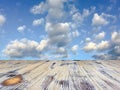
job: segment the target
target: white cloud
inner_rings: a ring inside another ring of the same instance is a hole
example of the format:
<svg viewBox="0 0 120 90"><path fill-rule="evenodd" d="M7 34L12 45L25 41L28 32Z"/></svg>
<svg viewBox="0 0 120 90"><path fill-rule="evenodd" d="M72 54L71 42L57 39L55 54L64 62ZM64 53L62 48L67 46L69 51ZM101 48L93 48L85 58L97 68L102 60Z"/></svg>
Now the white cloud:
<svg viewBox="0 0 120 90"><path fill-rule="evenodd" d="M73 47L72 45L71 51L76 54L77 51L79 47L78 45L74 45Z"/></svg>
<svg viewBox="0 0 120 90"><path fill-rule="evenodd" d="M83 25L83 23L87 17L91 15L95 10L95 7L90 7L90 9L83 9L82 13L80 13L79 9L77 9L74 5L71 7L70 14L71 16L72 14L72 19L76 27L80 27L78 26Z"/></svg>
<svg viewBox="0 0 120 90"><path fill-rule="evenodd" d="M49 36L51 37L55 35L55 36L58 35L63 34L67 34L68 33L70 28L69 23L65 22L67 23L60 23L54 24L50 23L46 23L45 29Z"/></svg>
<svg viewBox="0 0 120 90"><path fill-rule="evenodd" d="M113 33L112 31L111 39L114 44L119 44L120 46L120 32L118 32L114 31Z"/></svg>
<svg viewBox="0 0 120 90"><path fill-rule="evenodd" d="M85 40L86 42L90 42L91 40L88 36Z"/></svg>
<svg viewBox="0 0 120 90"><path fill-rule="evenodd" d="M99 40L104 38L105 36L105 32L104 31L95 36L96 39Z"/></svg>
<svg viewBox="0 0 120 90"><path fill-rule="evenodd" d="M50 20L51 21L55 21L52 19L58 19L63 17L64 15L64 9L63 11L64 6L63 3L67 1L65 0L46 0L46 2L42 2L38 5L33 6L30 11L34 14L44 14L44 12L48 12L47 18L45 18L49 21Z"/></svg>
<svg viewBox="0 0 120 90"><path fill-rule="evenodd" d="M110 45L109 41L101 41L97 46L97 50L100 51L102 51L107 49L111 46Z"/></svg>
<svg viewBox="0 0 120 90"><path fill-rule="evenodd" d="M55 51L52 52L54 52L52 57L54 57L54 59L60 60L62 58L67 58L68 56L68 50L64 47L57 47Z"/></svg>
<svg viewBox="0 0 120 90"><path fill-rule="evenodd" d="M107 50L110 46L109 43L110 45L109 41L102 41L99 43L95 43L91 41L92 42L88 42L83 48L83 49L85 52L96 51L103 51Z"/></svg>
<svg viewBox="0 0 120 90"><path fill-rule="evenodd" d="M16 29L20 32L23 32L26 28L26 26L24 25L20 26Z"/></svg>
<svg viewBox="0 0 120 90"><path fill-rule="evenodd" d="M58 48L56 53L59 54L67 54L67 52L65 48L64 47L60 47Z"/></svg>
<svg viewBox="0 0 120 90"><path fill-rule="evenodd" d="M96 43L92 42L90 42L86 44L83 48L84 51L89 52L95 50L96 50Z"/></svg>
<svg viewBox="0 0 120 90"><path fill-rule="evenodd" d="M79 37L80 35L79 31L77 30L76 30L72 32L72 36L75 37Z"/></svg>
<svg viewBox="0 0 120 90"><path fill-rule="evenodd" d="M15 58L22 58L29 57L38 58L42 60L45 59L57 59L66 58L68 56L67 49L66 51L65 47L55 47L49 44L49 40L47 39L42 40L39 42L33 41L35 40L22 39L20 40L15 40L10 42L3 51L4 55L8 56L6 57ZM50 54L47 52L52 51L55 53L50 53Z"/></svg>
<svg viewBox="0 0 120 90"><path fill-rule="evenodd" d="M61 47L57 50L60 52L65 52L65 48Z"/></svg>
<svg viewBox="0 0 120 90"><path fill-rule="evenodd" d="M64 11L62 9L58 8L50 8L48 11L48 13L47 20L51 22L54 22L55 19L57 19L61 20L62 16L64 19L63 15L64 17Z"/></svg>
<svg viewBox="0 0 120 90"><path fill-rule="evenodd" d="M49 41L50 44L55 45L58 47L67 45L69 43L70 39L68 36L70 35L68 35L69 33L70 27L68 23L60 23L54 24L50 23L46 23L46 32L48 33Z"/></svg>
<svg viewBox="0 0 120 90"><path fill-rule="evenodd" d="M87 9L83 9L83 13L82 14L79 12L78 11L72 15L72 20L77 23L80 24L84 21L84 19L90 15L90 11Z"/></svg>
<svg viewBox="0 0 120 90"><path fill-rule="evenodd" d="M83 22L83 18L81 14L78 12L76 13L72 16L72 20L76 22L80 22L79 23Z"/></svg>
<svg viewBox="0 0 120 90"><path fill-rule="evenodd" d="M93 55L93 58L97 59L108 60L119 60L120 58L120 33L115 31L113 33L112 31L111 37L111 41L102 41L99 45L98 43L98 48L99 50L103 50L105 49L108 51L106 53Z"/></svg>
<svg viewBox="0 0 120 90"><path fill-rule="evenodd" d="M48 22L56 23L56 22L64 20L64 18L67 16L65 15L66 11L64 9L64 2L66 2L66 0L47 0L47 4L48 8L47 10L48 14L46 18Z"/></svg>
<svg viewBox="0 0 120 90"><path fill-rule="evenodd" d="M103 52L103 54L99 54L93 55L93 58L97 59L106 60L120 60L120 46L115 46L111 48L110 48L108 52L104 54Z"/></svg>
<svg viewBox="0 0 120 90"><path fill-rule="evenodd" d="M37 19L33 21L32 25L34 26L38 26L42 24L43 24L44 20L42 17L41 19Z"/></svg>
<svg viewBox="0 0 120 90"><path fill-rule="evenodd" d="M96 26L107 25L109 23L102 15L98 15L98 13L95 13L92 20L92 25Z"/></svg>
<svg viewBox="0 0 120 90"><path fill-rule="evenodd" d="M38 45L36 49L39 51L42 51L47 47L48 43L49 40L41 40L40 44Z"/></svg>
<svg viewBox="0 0 120 90"><path fill-rule="evenodd" d="M10 57L17 57L18 58L28 56L36 56L37 51L36 53L36 47L37 47L39 43L35 42L36 41L32 41L25 39L23 39L19 41L18 40L12 41L8 44L4 50L3 49L4 54Z"/></svg>
<svg viewBox="0 0 120 90"><path fill-rule="evenodd" d="M0 14L0 26L2 26L6 21L6 20L5 16L4 16Z"/></svg>
<svg viewBox="0 0 120 90"><path fill-rule="evenodd" d="M63 2L66 2L66 0L47 0L49 5L49 7L54 8L63 8Z"/></svg>
<svg viewBox="0 0 120 90"><path fill-rule="evenodd" d="M45 40L43 40L39 43L35 41L26 39L23 39L19 40L15 40L10 42L3 51L3 53L7 56L11 58L16 58L31 57L40 57L42 53L47 45L47 41Z"/></svg>
<svg viewBox="0 0 120 90"><path fill-rule="evenodd" d="M38 5L34 5L36 6L32 7L30 11L34 14L43 14L45 12L46 8L46 6L44 2L42 2Z"/></svg>

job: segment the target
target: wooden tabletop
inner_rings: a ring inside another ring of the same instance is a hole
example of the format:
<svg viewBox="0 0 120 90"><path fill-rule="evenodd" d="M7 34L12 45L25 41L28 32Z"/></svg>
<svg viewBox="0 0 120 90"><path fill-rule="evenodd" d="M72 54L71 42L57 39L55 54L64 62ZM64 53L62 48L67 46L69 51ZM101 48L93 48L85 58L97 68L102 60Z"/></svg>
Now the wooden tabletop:
<svg viewBox="0 0 120 90"><path fill-rule="evenodd" d="M103 60L91 61L56 61L58 60L50 61L26 61L18 60L14 61L10 60L9 61L3 60L1 61L0 62L0 90L120 90L120 60L109 60L101 61ZM15 79L16 77L20 79ZM11 81L14 81L14 84L12 84L13 82ZM20 77L20 78L18 77L19 75ZM18 82L16 81L19 80Z"/></svg>

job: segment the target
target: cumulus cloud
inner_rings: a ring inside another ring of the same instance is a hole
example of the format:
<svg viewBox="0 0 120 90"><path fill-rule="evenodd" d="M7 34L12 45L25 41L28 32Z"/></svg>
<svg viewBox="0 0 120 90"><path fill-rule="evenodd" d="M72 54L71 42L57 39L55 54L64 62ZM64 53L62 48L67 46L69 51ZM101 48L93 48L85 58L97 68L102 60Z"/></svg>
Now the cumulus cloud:
<svg viewBox="0 0 120 90"><path fill-rule="evenodd" d="M100 32L99 34L94 37L98 40L99 40L103 39L105 36L105 32Z"/></svg>
<svg viewBox="0 0 120 90"><path fill-rule="evenodd" d="M76 25L77 26L81 26L79 25L83 24L84 20L89 16L95 11L95 7L90 7L90 9L83 9L82 13L81 11L80 13L79 10L73 5L72 7L71 5L70 15L72 15L72 19Z"/></svg>
<svg viewBox="0 0 120 90"><path fill-rule="evenodd" d="M74 45L73 47L72 45L71 51L75 54L76 54L79 47L78 45Z"/></svg>
<svg viewBox="0 0 120 90"><path fill-rule="evenodd" d="M48 7L47 11L48 13L47 17L46 18L48 22L56 23L59 22L63 22L63 21L66 17L65 13L67 12L64 10L65 6L64 8L64 3L68 1L66 0L47 0L47 3L46 3Z"/></svg>
<svg viewBox="0 0 120 90"><path fill-rule="evenodd" d="M56 53L61 54L62 54L66 53L66 49L63 47L59 47Z"/></svg>
<svg viewBox="0 0 120 90"><path fill-rule="evenodd" d="M49 36L50 37L57 36L55 35L67 34L68 33L70 28L69 29L69 24L67 23L55 23L57 24L50 23L46 23L45 29Z"/></svg>
<svg viewBox="0 0 120 90"><path fill-rule="evenodd" d="M38 43L36 42L25 39L23 39L19 41L18 40L12 41L8 44L5 50L2 51L6 54L5 55L12 57L17 57L30 56L32 55L33 57L35 55L36 57L36 51L37 53L36 48L37 45L38 47Z"/></svg>
<svg viewBox="0 0 120 90"><path fill-rule="evenodd" d="M65 58L69 57L68 56L67 48L66 50L65 47L60 47L58 48L57 48L56 52L53 53L55 54L53 54L56 59Z"/></svg>
<svg viewBox="0 0 120 90"><path fill-rule="evenodd" d="M92 20L92 25L97 26L103 25L107 25L109 23L102 15L98 15L98 13L95 13Z"/></svg>
<svg viewBox="0 0 120 90"><path fill-rule="evenodd" d="M118 45L119 44L120 46L120 32L118 32L114 31L113 33L112 31L111 39L113 43Z"/></svg>
<svg viewBox="0 0 120 90"><path fill-rule="evenodd" d="M34 26L39 26L39 25L43 24L44 20L45 19L41 18L39 19L35 19L32 24Z"/></svg>
<svg viewBox="0 0 120 90"><path fill-rule="evenodd" d="M70 39L68 35L69 33L70 27L69 29L69 24L67 23L57 23L55 24L51 23L47 23L46 25L46 29L45 29L48 34L50 44L56 45L58 47L64 46L68 44L70 41Z"/></svg>
<svg viewBox="0 0 120 90"><path fill-rule="evenodd" d="M84 19L90 15L92 13L87 9L83 9L82 15L79 11L78 13L78 11L72 15L72 19L75 23L80 24L84 21Z"/></svg>
<svg viewBox="0 0 120 90"><path fill-rule="evenodd" d="M89 52L95 50L96 50L96 43L92 42L90 42L86 44L83 48L84 51Z"/></svg>
<svg viewBox="0 0 120 90"><path fill-rule="evenodd" d="M40 52L41 52L47 47L49 40L41 40L39 45L38 45L36 49Z"/></svg>
<svg viewBox="0 0 120 90"><path fill-rule="evenodd" d="M91 7L88 9L86 9L84 8L81 13L79 10L80 9L78 9L73 5L70 6L70 10L69 13L71 14L68 15L69 17L72 21L70 23L71 29L74 30L79 30L77 29L81 27L81 24L83 26L85 21L86 21L89 16L95 11L95 7Z"/></svg>
<svg viewBox="0 0 120 90"><path fill-rule="evenodd" d="M102 41L99 43L95 43L91 41L92 42L88 42L83 48L83 49L85 52L98 51L104 51L110 47L110 45L109 41Z"/></svg>
<svg viewBox="0 0 120 90"><path fill-rule="evenodd" d="M6 21L6 20L5 16L4 16L0 14L0 26L2 26Z"/></svg>
<svg viewBox="0 0 120 90"><path fill-rule="evenodd" d="M92 25L95 26L102 26L112 23L114 23L116 20L117 19L116 16L110 14L102 13L100 15L97 13L95 13L92 19Z"/></svg>
<svg viewBox="0 0 120 90"><path fill-rule="evenodd" d="M64 16L64 9L63 11L64 5L63 5L65 1L66 3L66 0L46 0L46 2L42 2L38 5L33 6L30 11L34 14L45 14L43 13L48 12L47 19L47 20L54 21L56 19L58 19Z"/></svg>
<svg viewBox="0 0 120 90"><path fill-rule="evenodd" d="M31 57L40 57L41 55L41 54L47 45L47 41L45 40L43 40L39 43L35 41L26 39L23 39L19 40L15 40L10 42L3 51L3 52L5 55L10 57L11 58L16 58Z"/></svg>
<svg viewBox="0 0 120 90"><path fill-rule="evenodd" d="M78 22L79 20L80 24L83 20L82 15L78 12L74 14L72 18L73 21Z"/></svg>
<svg viewBox="0 0 120 90"><path fill-rule="evenodd" d="M109 41L101 41L97 46L97 50L100 51L104 51L110 47L110 45Z"/></svg>
<svg viewBox="0 0 120 90"><path fill-rule="evenodd" d="M93 58L95 58L95 59L102 59L102 60L120 60L120 32L117 32L115 31L111 33L111 41L109 41L109 44L107 44L108 42L103 42L101 44L102 47L108 47L108 48L106 48L107 49L107 52L102 54L96 54L96 55L93 55ZM107 45L109 45L107 46ZM104 45L105 44L105 45ZM109 46L109 47L108 46Z"/></svg>
<svg viewBox="0 0 120 90"><path fill-rule="evenodd" d="M36 6L32 7L30 11L34 14L43 14L45 12L46 8L46 6L44 2L42 2L38 5L34 5Z"/></svg>
<svg viewBox="0 0 120 90"><path fill-rule="evenodd" d="M26 26L24 25L20 26L16 29L20 32L23 32L26 28Z"/></svg>

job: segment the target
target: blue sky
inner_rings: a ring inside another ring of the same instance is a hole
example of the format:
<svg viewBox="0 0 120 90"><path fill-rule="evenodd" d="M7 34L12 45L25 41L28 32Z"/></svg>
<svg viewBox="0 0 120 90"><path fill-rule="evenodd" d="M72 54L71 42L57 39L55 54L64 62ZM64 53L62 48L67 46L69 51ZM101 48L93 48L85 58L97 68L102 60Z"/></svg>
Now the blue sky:
<svg viewBox="0 0 120 90"><path fill-rule="evenodd" d="M119 6L120 1L118 0L14 0L10 1L6 0L1 0L0 7L0 60L36 60L72 60L94 60L98 59L107 60L114 59L112 60L120 59L120 4Z"/></svg>

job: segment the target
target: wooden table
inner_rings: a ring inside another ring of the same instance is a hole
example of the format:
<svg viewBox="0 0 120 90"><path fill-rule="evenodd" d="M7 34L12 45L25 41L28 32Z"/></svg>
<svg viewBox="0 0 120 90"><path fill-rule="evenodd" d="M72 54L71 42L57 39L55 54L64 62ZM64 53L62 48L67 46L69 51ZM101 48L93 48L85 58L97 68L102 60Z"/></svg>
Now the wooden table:
<svg viewBox="0 0 120 90"><path fill-rule="evenodd" d="M56 61L58 60L50 61L27 61L17 60L15 61L11 60L7 61L5 60L1 60L0 63L0 90L120 90L120 60L109 60L101 61L103 60L91 61L77 61L79 60L73 61ZM10 85L6 86L1 83L5 81L6 80L12 78L13 78L17 75L21 75L22 76L22 80L21 82L14 85Z"/></svg>

